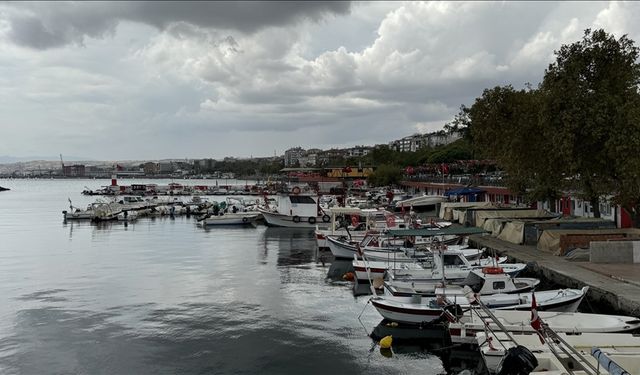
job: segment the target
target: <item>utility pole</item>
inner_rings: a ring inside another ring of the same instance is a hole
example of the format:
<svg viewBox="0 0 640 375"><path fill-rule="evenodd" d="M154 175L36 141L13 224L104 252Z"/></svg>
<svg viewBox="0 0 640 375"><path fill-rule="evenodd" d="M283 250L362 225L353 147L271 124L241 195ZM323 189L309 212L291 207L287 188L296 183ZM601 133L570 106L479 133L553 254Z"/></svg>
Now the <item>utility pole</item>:
<svg viewBox="0 0 640 375"><path fill-rule="evenodd" d="M60 154L60 158L62 170L62 176L63 176L67 175L65 173L64 164L62 156L62 154Z"/></svg>

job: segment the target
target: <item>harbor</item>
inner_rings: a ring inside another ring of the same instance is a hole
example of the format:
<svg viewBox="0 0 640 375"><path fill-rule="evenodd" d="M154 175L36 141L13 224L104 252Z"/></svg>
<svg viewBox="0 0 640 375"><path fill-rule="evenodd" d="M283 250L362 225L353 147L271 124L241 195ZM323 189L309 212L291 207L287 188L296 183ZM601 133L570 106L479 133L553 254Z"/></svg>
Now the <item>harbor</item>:
<svg viewBox="0 0 640 375"><path fill-rule="evenodd" d="M239 2L5 2L0 5L3 133L0 157L0 375L78 374L443 375L640 375L640 45L640 2L363 2L335 1Z"/></svg>
<svg viewBox="0 0 640 375"><path fill-rule="evenodd" d="M1 308L2 315L38 321L46 330L31 331L12 320L2 325L3 349L34 336L54 344L61 329L78 332L66 346L87 340L96 342L83 350L116 355L115 343L129 351L121 365L82 365L88 371L106 368L116 373L164 350L189 356L181 368L192 372L214 359L222 366L228 365L223 354L210 348L223 345L222 353L269 347L275 357L249 357L247 372L272 362L277 374L277 359L293 345L304 348L289 366L315 373L308 365L319 351L332 360L335 372L359 370L395 373L488 374L482 349L471 339L486 333L459 286L447 282L448 298L465 311L448 323L441 307L428 307L431 299L436 300L439 279L458 277L456 284L464 285L472 279L448 266L444 274L434 274L434 280L408 284L384 259L374 261L373 242L405 244L412 239L412 254L429 244L433 235L452 240L442 261L433 252L433 261L454 264L453 253L463 263L473 264L478 255L491 255L501 271L493 275L493 266L476 266L477 283L490 278L481 291L483 303L499 306L514 299L486 288L511 280L502 270L526 274L513 277L518 302L534 286L541 317L557 332L632 332L640 323L635 305L638 279L631 265L599 265L599 274L583 262L571 262L529 246L515 245L488 235L483 228L448 223L438 217L437 198L408 200L429 203L434 210L421 213L338 206L336 197L317 198L304 186L290 186L286 194L266 195L241 204L246 197L221 196L213 200L200 196L151 197L124 195L112 197L120 212L109 220L65 219L58 210L69 200L81 208L97 198L81 194L87 181L44 181L6 180L1 185L11 187L0 222L4 228L14 228L6 239L14 253L4 253L2 291L14 302ZM318 228L333 225L346 215L350 237L362 238L358 227L379 228L381 237L363 240L365 274L359 274L352 253L335 257L314 235ZM16 346L17 353L3 352L6 371L40 372L51 359L39 349ZM528 327L531 302L523 303L521 315L496 315L511 322L506 331ZM383 313L387 306L426 308L417 319ZM279 209L300 220L276 221L280 228L257 216L276 213ZM24 234L32 230L28 217L42 211L39 235L26 240ZM545 311L546 307L562 301L569 303L566 312ZM342 201L377 204L375 194ZM159 372L176 368L159 360L153 367ZM150 348L135 355L132 349L142 344ZM49 239L47 248L39 245L43 234ZM387 272L384 287L375 280ZM454 244L468 235L468 245ZM297 202L295 207L285 206L288 199ZM616 271L617 279L601 274ZM388 337L394 337L388 349L384 345ZM503 337L492 324L496 339ZM310 197L309 207L304 208L305 196ZM44 345L41 350L54 351L52 346ZM56 368L64 372L66 360ZM160 337L165 344L151 344ZM631 282L622 281L626 271ZM416 306L416 293L423 293ZM445 265L436 263L434 271ZM40 261L33 264L35 253Z"/></svg>

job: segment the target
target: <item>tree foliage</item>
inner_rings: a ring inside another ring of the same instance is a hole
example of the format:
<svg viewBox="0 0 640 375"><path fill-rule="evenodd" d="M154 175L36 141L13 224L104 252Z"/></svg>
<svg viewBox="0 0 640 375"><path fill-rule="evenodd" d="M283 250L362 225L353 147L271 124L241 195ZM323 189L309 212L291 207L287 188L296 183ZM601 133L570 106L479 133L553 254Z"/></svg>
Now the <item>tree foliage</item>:
<svg viewBox="0 0 640 375"><path fill-rule="evenodd" d="M561 175L555 168L554 154L549 142L545 142L543 131L540 127L539 114L540 93L533 89L517 90L510 86L505 86L485 90L468 111L469 122L473 125L470 132L478 153L483 157L496 160L507 174L506 183L510 190L528 197L532 200L552 198L557 196L558 183L561 179Z"/></svg>
<svg viewBox="0 0 640 375"><path fill-rule="evenodd" d="M401 180L403 176L403 171L399 166L395 165L386 164L382 164L369 176L367 180L369 185L374 186L390 186L398 184Z"/></svg>
<svg viewBox="0 0 640 375"><path fill-rule="evenodd" d="M629 207L640 203L640 155L637 151L640 146L640 97L638 89L640 81L640 66L638 62L638 48L625 35L618 39L602 30L586 30L583 39L570 45L563 45L556 53L556 60L547 68L542 82L537 89L514 90L511 86L497 87L485 90L470 108L462 108L456 124L467 128L476 150L486 157L495 159L508 174L508 186L515 192L526 192L532 199L555 198L560 190L573 189L591 202L595 216L599 217L599 198L614 193L617 201Z"/></svg>
<svg viewBox="0 0 640 375"><path fill-rule="evenodd" d="M638 62L638 49L626 35L618 39L602 30L586 30L582 40L562 47L556 53L556 61L549 65L539 89L542 96L540 120L558 157L562 162L555 167L562 170L585 199L589 200L594 210L594 216L599 217L599 197L615 192L624 201L637 199L638 195L627 191L621 182L629 180L637 181L637 172L631 172L639 163L638 151L629 148L640 135L637 122L638 88L640 81L640 66ZM629 192L636 197L627 197Z"/></svg>

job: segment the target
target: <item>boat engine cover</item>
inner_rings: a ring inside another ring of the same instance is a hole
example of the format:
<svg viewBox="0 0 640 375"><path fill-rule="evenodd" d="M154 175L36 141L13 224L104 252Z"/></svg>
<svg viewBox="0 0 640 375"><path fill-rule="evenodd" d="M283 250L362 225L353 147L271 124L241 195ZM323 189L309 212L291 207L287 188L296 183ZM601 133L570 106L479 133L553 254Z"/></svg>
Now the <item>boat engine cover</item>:
<svg viewBox="0 0 640 375"><path fill-rule="evenodd" d="M506 354L497 373L499 375L529 375L538 365L538 361L528 348L521 345L516 346L508 349Z"/></svg>

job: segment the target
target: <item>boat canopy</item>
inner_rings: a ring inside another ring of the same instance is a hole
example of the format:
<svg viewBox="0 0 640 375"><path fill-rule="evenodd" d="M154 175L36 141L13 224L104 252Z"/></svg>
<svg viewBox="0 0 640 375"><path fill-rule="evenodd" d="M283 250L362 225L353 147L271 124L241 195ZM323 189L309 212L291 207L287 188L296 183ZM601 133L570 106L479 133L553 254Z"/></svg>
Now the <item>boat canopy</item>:
<svg viewBox="0 0 640 375"><path fill-rule="evenodd" d="M392 229L387 231L388 235L397 237L418 236L433 236L456 235L462 235L483 234L488 232L482 228L474 227L458 227L454 228L448 227L449 228L429 229L425 228L411 229Z"/></svg>
<svg viewBox="0 0 640 375"><path fill-rule="evenodd" d="M359 208L355 207L331 207L328 211L337 215L344 214L362 214L363 210Z"/></svg>

